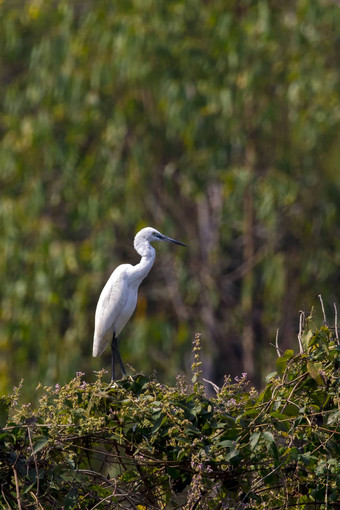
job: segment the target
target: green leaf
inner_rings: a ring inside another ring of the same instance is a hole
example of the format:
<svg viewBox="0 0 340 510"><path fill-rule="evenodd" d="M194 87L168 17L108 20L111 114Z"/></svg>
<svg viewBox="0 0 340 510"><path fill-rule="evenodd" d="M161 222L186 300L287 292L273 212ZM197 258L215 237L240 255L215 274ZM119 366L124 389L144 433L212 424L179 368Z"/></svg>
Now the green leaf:
<svg viewBox="0 0 340 510"><path fill-rule="evenodd" d="M283 413L287 416L291 417L295 417L299 415L299 407L296 405L288 403L289 404L286 404L282 410L282 414Z"/></svg>
<svg viewBox="0 0 340 510"><path fill-rule="evenodd" d="M36 482L33 482L24 489L21 492L22 496L23 495L29 492L36 484Z"/></svg>
<svg viewBox="0 0 340 510"><path fill-rule="evenodd" d="M48 437L42 436L40 438L36 439L36 440L33 445L33 453L35 454L41 450L47 443L48 441Z"/></svg>
<svg viewBox="0 0 340 510"><path fill-rule="evenodd" d="M299 460L305 464L306 465L308 465L311 461L311 452L307 451L309 452L307 452L303 454L299 455Z"/></svg>
<svg viewBox="0 0 340 510"><path fill-rule="evenodd" d="M175 480L179 478L181 474L181 473L180 469L174 468L170 466L168 466L167 469L167 471L170 476L172 480Z"/></svg>
<svg viewBox="0 0 340 510"><path fill-rule="evenodd" d="M238 429L234 428L226 428L223 434L223 438L225 439L229 439L234 440L238 437L240 431ZM225 428L224 426L223 428Z"/></svg>
<svg viewBox="0 0 340 510"><path fill-rule="evenodd" d="M327 425L329 425L333 426L339 423L340 421L340 412L339 410L335 410L330 413L327 419Z"/></svg>
<svg viewBox="0 0 340 510"><path fill-rule="evenodd" d="M277 375L277 371L274 371L270 372L270 373L266 375L265 379L267 383L273 378Z"/></svg>
<svg viewBox="0 0 340 510"><path fill-rule="evenodd" d="M239 452L236 448L232 448L226 455L225 458L228 462L229 461L234 464L235 463L237 463L237 460L239 456Z"/></svg>
<svg viewBox="0 0 340 510"><path fill-rule="evenodd" d="M64 510L70 510L74 509L77 503L78 499L78 490L75 488L71 488L69 492L67 494L65 498L64 506Z"/></svg>
<svg viewBox="0 0 340 510"><path fill-rule="evenodd" d="M235 441L231 440L223 440L218 442L218 446L223 447L233 448L235 445Z"/></svg>
<svg viewBox="0 0 340 510"><path fill-rule="evenodd" d="M307 330L309 331L304 332L301 337L301 341L303 348L304 352L307 352L310 345L310 341L313 336L313 332L311 330Z"/></svg>
<svg viewBox="0 0 340 510"><path fill-rule="evenodd" d="M260 432L255 432L251 434L249 441L251 450L254 450L258 443L260 438L261 434Z"/></svg>
<svg viewBox="0 0 340 510"><path fill-rule="evenodd" d="M200 430L192 425L189 425L185 428L184 433L191 436L192 435L198 435L200 434Z"/></svg>
<svg viewBox="0 0 340 510"><path fill-rule="evenodd" d="M262 433L263 438L270 444L274 442L274 438L273 434L270 431L266 431Z"/></svg>
<svg viewBox="0 0 340 510"><path fill-rule="evenodd" d="M142 387L149 382L149 378L147 377L143 374L138 374L135 379L135 382Z"/></svg>
<svg viewBox="0 0 340 510"><path fill-rule="evenodd" d="M326 461L322 459L318 462L316 467L315 470L315 474L318 476L320 476L327 472L327 465Z"/></svg>
<svg viewBox="0 0 340 510"><path fill-rule="evenodd" d="M259 413L259 409L255 407L247 410L241 415L239 415L236 419L236 423L238 423L241 419L246 418L252 418L258 415Z"/></svg>
<svg viewBox="0 0 340 510"><path fill-rule="evenodd" d="M138 472L132 469L127 469L129 470L124 471L122 475L119 478L119 480L123 482L123 483L130 482L137 479L139 477Z"/></svg>
<svg viewBox="0 0 340 510"><path fill-rule="evenodd" d="M259 395L258 400L258 402L267 402L271 399L272 395L273 388L272 387L272 383L269 383L263 392Z"/></svg>
<svg viewBox="0 0 340 510"><path fill-rule="evenodd" d="M287 349L283 355L284 356L279 357L276 362L277 373L278 373L281 377L286 369L289 358L290 360L294 355L294 351L291 349Z"/></svg>
<svg viewBox="0 0 340 510"><path fill-rule="evenodd" d="M270 415L273 421L273 424L276 430L281 431L288 431L289 429L289 424L287 420L287 415L282 413L278 411L271 411Z"/></svg>
<svg viewBox="0 0 340 510"><path fill-rule="evenodd" d="M287 360L292 358L294 355L295 354L293 350L291 349L287 349L284 354L284 356Z"/></svg>
<svg viewBox="0 0 340 510"><path fill-rule="evenodd" d="M323 378L320 374L319 370L322 366L321 363L315 363L308 359L307 364L307 369L311 377L316 381L318 385L325 385L325 382Z"/></svg>
<svg viewBox="0 0 340 510"><path fill-rule="evenodd" d="M13 437L9 432L5 432L0 434L0 442L4 440L5 439L9 439L9 440L13 439Z"/></svg>
<svg viewBox="0 0 340 510"><path fill-rule="evenodd" d="M275 461L278 461L279 457L279 454L276 443L274 442L269 445L268 450L272 457Z"/></svg>
<svg viewBox="0 0 340 510"><path fill-rule="evenodd" d="M283 356L281 357L280 357L276 360L276 364L277 372L280 376L282 376L287 366L287 359Z"/></svg>
<svg viewBox="0 0 340 510"><path fill-rule="evenodd" d="M152 430L152 433L155 434L168 420L167 416L160 416L156 421Z"/></svg>

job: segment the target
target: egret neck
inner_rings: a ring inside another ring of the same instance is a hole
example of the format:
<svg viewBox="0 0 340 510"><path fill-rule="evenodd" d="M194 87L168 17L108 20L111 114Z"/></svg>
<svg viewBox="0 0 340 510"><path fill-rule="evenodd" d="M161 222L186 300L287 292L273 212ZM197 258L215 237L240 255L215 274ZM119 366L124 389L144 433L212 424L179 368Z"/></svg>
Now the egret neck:
<svg viewBox="0 0 340 510"><path fill-rule="evenodd" d="M133 280L137 280L139 285L143 279L147 276L153 265L154 264L156 252L152 245L147 240L139 238L138 233L134 240L134 247L137 252L141 257L140 262L134 266L133 275Z"/></svg>

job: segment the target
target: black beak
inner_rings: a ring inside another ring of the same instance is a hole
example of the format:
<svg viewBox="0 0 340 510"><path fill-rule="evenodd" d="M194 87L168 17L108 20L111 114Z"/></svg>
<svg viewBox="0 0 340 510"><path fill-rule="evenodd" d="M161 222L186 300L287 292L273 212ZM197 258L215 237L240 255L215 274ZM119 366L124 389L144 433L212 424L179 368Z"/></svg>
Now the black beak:
<svg viewBox="0 0 340 510"><path fill-rule="evenodd" d="M163 235L163 236L162 240L164 241L171 242L175 244L180 245L186 247L187 245L183 243L169 237Z"/></svg>

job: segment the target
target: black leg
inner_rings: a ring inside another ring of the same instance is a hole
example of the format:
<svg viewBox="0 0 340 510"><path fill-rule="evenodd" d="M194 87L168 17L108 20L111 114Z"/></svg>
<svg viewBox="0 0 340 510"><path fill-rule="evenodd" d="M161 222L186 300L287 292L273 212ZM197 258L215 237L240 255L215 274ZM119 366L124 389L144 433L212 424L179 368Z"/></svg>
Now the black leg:
<svg viewBox="0 0 340 510"><path fill-rule="evenodd" d="M111 343L111 354L112 368L112 372L111 381L114 381L115 379L115 348L114 346L116 342L115 332L113 335Z"/></svg>
<svg viewBox="0 0 340 510"><path fill-rule="evenodd" d="M111 344L112 362L112 382L115 378L115 368L114 364L115 358L117 359L121 369L123 375L126 376L126 372L122 361L121 358L118 347L118 342L114 332Z"/></svg>
<svg viewBox="0 0 340 510"><path fill-rule="evenodd" d="M123 375L126 376L126 372L121 358L118 346L118 340L119 339L115 338L114 346L116 358L117 359L121 369Z"/></svg>

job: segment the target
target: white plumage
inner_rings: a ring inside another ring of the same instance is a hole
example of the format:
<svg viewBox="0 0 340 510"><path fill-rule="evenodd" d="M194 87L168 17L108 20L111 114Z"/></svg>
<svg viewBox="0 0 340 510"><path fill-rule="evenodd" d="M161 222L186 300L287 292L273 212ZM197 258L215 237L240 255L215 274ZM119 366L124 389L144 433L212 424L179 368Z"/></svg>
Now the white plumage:
<svg viewBox="0 0 340 510"><path fill-rule="evenodd" d="M134 247L141 258L140 262L134 266L129 264L124 264L119 266L114 270L101 293L98 302L95 315L95 326L93 346L93 357L101 356L111 340L112 362L112 379L114 379L114 358L116 357L125 376L125 370L122 362L120 356L117 343L117 338L123 328L133 313L136 307L139 285L147 275L154 264L155 256L155 250L150 243L156 241L166 241L185 246L184 244L166 236L151 227L146 227L137 233L134 240Z"/></svg>

